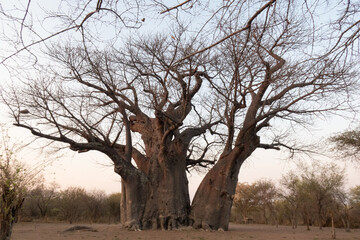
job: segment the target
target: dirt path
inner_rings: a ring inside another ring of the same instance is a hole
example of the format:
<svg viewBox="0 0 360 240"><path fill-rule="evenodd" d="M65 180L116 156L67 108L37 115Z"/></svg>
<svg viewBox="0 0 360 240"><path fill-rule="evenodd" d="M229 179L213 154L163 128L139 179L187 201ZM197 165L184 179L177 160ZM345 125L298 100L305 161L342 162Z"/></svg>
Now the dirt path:
<svg viewBox="0 0 360 240"><path fill-rule="evenodd" d="M245 225L231 224L228 232L210 232L206 231L189 229L185 230L167 231L149 231L133 232L121 229L119 225L97 224L78 224L78 225L90 227L92 229L86 229L63 232L76 225L60 223L19 223L15 225L13 233L13 240L58 240L62 239L77 240L88 240L92 239L101 240L124 240L128 239L145 240L179 240L191 239L196 240L227 240L231 239L272 240L294 239L295 240L316 240L331 239L331 231L328 227L320 230L314 226L310 231L306 231L306 228L301 226L294 230L287 226L278 226L280 227L261 225ZM346 232L342 229L337 229L337 240L360 240L360 229L353 230L350 232Z"/></svg>

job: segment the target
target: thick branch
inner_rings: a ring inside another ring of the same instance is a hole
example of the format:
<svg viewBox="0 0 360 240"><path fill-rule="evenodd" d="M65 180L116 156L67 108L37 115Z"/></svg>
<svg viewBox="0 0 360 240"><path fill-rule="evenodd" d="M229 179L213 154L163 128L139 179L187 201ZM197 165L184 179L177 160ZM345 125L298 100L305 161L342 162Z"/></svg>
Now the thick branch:
<svg viewBox="0 0 360 240"><path fill-rule="evenodd" d="M132 154L132 139L131 135L130 122L128 119L125 109L122 109L121 114L122 112L123 117L123 121L125 126L126 136L125 154L125 160L129 162L131 162Z"/></svg>
<svg viewBox="0 0 360 240"><path fill-rule="evenodd" d="M186 159L186 165L189 169L189 167L193 167L197 165L201 167L208 167L206 166L211 165L215 164L216 161L214 160L198 159L197 160L191 159L187 158L189 159Z"/></svg>
<svg viewBox="0 0 360 240"><path fill-rule="evenodd" d="M150 163L149 159L144 155L137 149L134 147L132 147L132 157L134 160L136 164L139 169L140 170L147 175L149 171ZM125 154L125 146L120 144L115 144L114 146L115 148L119 153L120 154Z"/></svg>
<svg viewBox="0 0 360 240"><path fill-rule="evenodd" d="M15 126L24 128L30 130L33 135L36 136L54 141L65 143L70 145L70 149L74 151L83 152L93 150L99 151L107 155L113 162L115 166L117 173L121 175L122 178L126 179L132 175L138 174L138 169L135 168L131 163L126 161L116 152L115 148L110 147L106 145L102 142L90 142L80 143L73 140L63 135L59 137L47 134L41 133L41 131L27 125L16 123L15 122Z"/></svg>
<svg viewBox="0 0 360 240"><path fill-rule="evenodd" d="M220 123L221 121L219 120L212 123L209 123L197 128L196 127L192 128L189 128L185 130L180 134L180 138L182 139L184 143L190 143L191 139L204 133L208 130L210 130L212 126L214 126Z"/></svg>
<svg viewBox="0 0 360 240"><path fill-rule="evenodd" d="M280 150L279 144L264 144L260 143L258 147L261 148L265 149L269 149Z"/></svg>

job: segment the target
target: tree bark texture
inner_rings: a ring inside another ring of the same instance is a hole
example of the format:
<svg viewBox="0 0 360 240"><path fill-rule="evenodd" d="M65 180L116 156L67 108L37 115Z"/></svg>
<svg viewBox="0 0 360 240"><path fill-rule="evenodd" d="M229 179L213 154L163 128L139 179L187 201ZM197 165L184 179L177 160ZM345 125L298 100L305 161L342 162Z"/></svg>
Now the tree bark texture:
<svg viewBox="0 0 360 240"><path fill-rule="evenodd" d="M22 198L16 202L16 205L5 205L6 210L2 213L1 219L0 230L0 240L10 240L14 223L18 220L17 219L18 213L23 203L24 199Z"/></svg>
<svg viewBox="0 0 360 240"><path fill-rule="evenodd" d="M11 239L11 235L13 226L13 221L2 221L1 223L0 240L9 240Z"/></svg>
<svg viewBox="0 0 360 240"><path fill-rule="evenodd" d="M122 184L121 211L121 221L124 227L134 230L145 229L169 229L177 228L181 226L188 225L188 217L190 206L190 202L188 190L188 182L185 171L185 161L176 158L176 156L170 156L163 159L153 160L148 174L143 178L127 180L123 179Z"/></svg>
<svg viewBox="0 0 360 240"><path fill-rule="evenodd" d="M192 204L190 218L194 227L215 230L221 229L226 231L228 229L230 217L231 209L238 179L239 170L242 164L251 154L256 148L259 140L256 134L248 137L248 141L244 141L233 149L230 153L222 155L214 167L210 170L201 183L196 193Z"/></svg>
<svg viewBox="0 0 360 240"><path fill-rule="evenodd" d="M141 132L143 141L145 146L146 160L141 162L136 160L139 174L134 178L124 177L121 171L117 171L122 177L121 221L124 226L133 230L142 229L163 229L168 230L186 225L188 225L188 217L190 206L190 201L188 189L188 182L186 174L186 153L187 145L178 139L164 138L164 132L159 129L159 123L158 119L152 119L149 121L143 120L142 125L138 124L134 126L132 130Z"/></svg>
<svg viewBox="0 0 360 240"><path fill-rule="evenodd" d="M148 199L146 203L144 216L143 219L143 226L146 230L150 228L157 229L170 230L181 226L188 225L188 215L190 207L190 202L188 190L188 182L185 171L185 161L176 159L176 156L170 156L158 162L154 162L149 174L150 182Z"/></svg>
<svg viewBox="0 0 360 240"><path fill-rule="evenodd" d="M144 208L146 201L146 182L140 178L135 180L133 179L125 181L127 180L122 179L122 187L120 209L121 207L121 222L123 227L127 228L131 230L141 230L141 220L144 212Z"/></svg>

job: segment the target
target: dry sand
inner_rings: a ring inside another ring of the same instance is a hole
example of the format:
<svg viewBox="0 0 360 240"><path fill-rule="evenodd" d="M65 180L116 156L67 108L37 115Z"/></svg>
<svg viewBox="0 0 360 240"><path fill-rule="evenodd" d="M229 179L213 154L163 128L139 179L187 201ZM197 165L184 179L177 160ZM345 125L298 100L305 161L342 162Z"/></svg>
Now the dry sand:
<svg viewBox="0 0 360 240"><path fill-rule="evenodd" d="M77 240L88 240L92 239L101 240L121 240L125 239L146 240L152 240L156 239L165 240L191 239L196 240L227 240L231 239L274 240L292 239L301 240L314 240L331 239L331 228L325 228L320 231L317 227L313 227L308 232L305 227L301 226L294 230L288 226L280 226L277 228L274 226L249 224L249 225L230 224L230 228L227 232L195 230L191 229L187 229L170 231L155 231L151 230L135 232L121 229L119 225L97 224L73 224L73 225L62 223L33 223L19 223L14 226L12 240L58 240L62 239ZM356 229L346 233L343 229L336 229L336 239L343 240L353 240L360 239L360 229ZM64 231L77 225L89 227L95 231L86 230Z"/></svg>

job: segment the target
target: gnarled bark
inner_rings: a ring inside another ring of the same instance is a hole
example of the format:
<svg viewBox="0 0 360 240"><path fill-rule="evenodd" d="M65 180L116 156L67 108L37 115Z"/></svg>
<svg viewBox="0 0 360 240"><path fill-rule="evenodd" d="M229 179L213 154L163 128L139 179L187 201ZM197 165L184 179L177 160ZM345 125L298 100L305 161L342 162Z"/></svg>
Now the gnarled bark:
<svg viewBox="0 0 360 240"><path fill-rule="evenodd" d="M185 172L185 161L170 156L162 165L157 160L153 162L149 174L144 181L140 179L131 181L122 180L121 215L121 221L124 227L132 230L149 229L162 229L169 230L183 226L188 224L188 216L190 207L190 203L188 189L188 181Z"/></svg>
<svg viewBox="0 0 360 240"><path fill-rule="evenodd" d="M126 180L122 179L122 186L120 207L121 209L121 222L124 227L131 230L140 230L142 227L141 222L144 212L144 208L147 200L146 196L147 188L147 179L143 179L139 178L140 179L136 179Z"/></svg>
<svg viewBox="0 0 360 240"><path fill-rule="evenodd" d="M175 161L169 162L164 169L159 165L153 167L145 181L128 181L122 180L121 218L121 221L124 227L134 230L145 229L173 229L181 226L188 225L188 215L190 207L190 203L188 191L188 183L184 169L179 171L179 165Z"/></svg>
<svg viewBox="0 0 360 240"><path fill-rule="evenodd" d="M145 229L169 229L177 228L184 225L188 225L188 217L190 206L190 202L188 190L188 181L186 175L186 155L187 143L175 138L171 140L171 136L164 133L164 123L158 119L141 118L131 117L133 131L138 131L142 133L142 137L145 147L145 152L147 161L140 161L135 159L139 170L146 179L146 182L139 179L129 180L123 179L122 214L122 222L125 227ZM137 158L134 154L139 154L139 152L133 151L133 156Z"/></svg>
<svg viewBox="0 0 360 240"><path fill-rule="evenodd" d="M154 164L150 172L150 185L149 194L145 209L143 220L143 226L146 230L150 228L157 229L170 230L181 226L188 225L188 215L190 207L190 202L188 190L188 181L185 172L185 160L174 158L175 156L171 157L167 158L165 162L158 164Z"/></svg>

